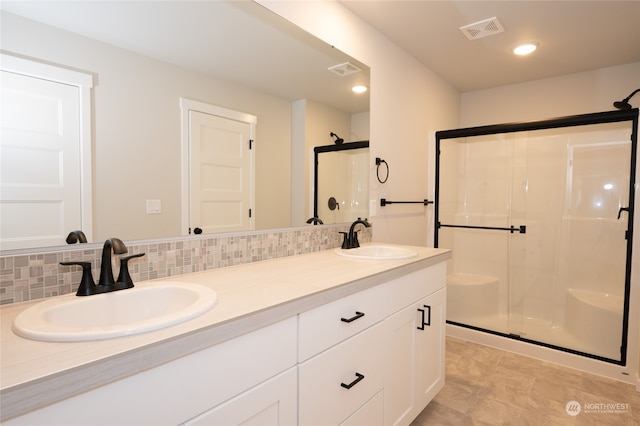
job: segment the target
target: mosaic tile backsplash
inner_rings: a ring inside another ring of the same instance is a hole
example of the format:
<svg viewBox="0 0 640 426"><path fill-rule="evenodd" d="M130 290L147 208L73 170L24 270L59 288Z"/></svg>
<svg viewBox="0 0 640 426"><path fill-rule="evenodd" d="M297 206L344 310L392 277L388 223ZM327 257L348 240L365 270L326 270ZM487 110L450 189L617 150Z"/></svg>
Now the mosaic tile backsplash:
<svg viewBox="0 0 640 426"><path fill-rule="evenodd" d="M188 239L155 240L145 243L126 243L129 254L146 253L143 257L129 261L129 269L134 283L151 279L182 275L201 271L336 248L343 242L339 231L348 231L349 224L340 224L247 233L192 237ZM73 248L66 247L60 251L0 256L0 305L39 299L75 292L82 276L81 268L77 266L60 266L61 261L92 261L94 281L98 281L101 260L102 246L83 249L78 245ZM364 242L371 241L372 229L366 228L359 232L359 241ZM118 273L117 256L112 256L115 277Z"/></svg>

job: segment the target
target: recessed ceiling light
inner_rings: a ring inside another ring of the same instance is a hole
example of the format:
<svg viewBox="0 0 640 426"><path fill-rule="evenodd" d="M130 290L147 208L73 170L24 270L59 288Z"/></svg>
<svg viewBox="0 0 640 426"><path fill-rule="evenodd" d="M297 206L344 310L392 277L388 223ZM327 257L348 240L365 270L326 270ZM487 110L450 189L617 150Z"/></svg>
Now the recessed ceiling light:
<svg viewBox="0 0 640 426"><path fill-rule="evenodd" d="M352 87L352 91L355 93L364 93L368 90L367 86L363 85L356 85Z"/></svg>
<svg viewBox="0 0 640 426"><path fill-rule="evenodd" d="M532 53L538 48L539 44L535 42L531 42L523 44L522 44L518 46L513 49L513 53L517 55L522 56L528 55Z"/></svg>

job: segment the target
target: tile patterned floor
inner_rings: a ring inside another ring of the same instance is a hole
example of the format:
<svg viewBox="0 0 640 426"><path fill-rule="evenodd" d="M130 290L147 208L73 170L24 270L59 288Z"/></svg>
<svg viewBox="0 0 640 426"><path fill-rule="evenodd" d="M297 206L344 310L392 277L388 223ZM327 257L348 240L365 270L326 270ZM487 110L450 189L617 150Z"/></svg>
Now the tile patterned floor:
<svg viewBox="0 0 640 426"><path fill-rule="evenodd" d="M444 388L416 419L411 426L435 425L522 425L526 426L569 425L583 425L614 426L633 425L640 426L640 393L636 392L635 386L578 371L520 355L449 337L446 344L446 379ZM568 415L567 404L572 401L579 403L579 412L575 415Z"/></svg>

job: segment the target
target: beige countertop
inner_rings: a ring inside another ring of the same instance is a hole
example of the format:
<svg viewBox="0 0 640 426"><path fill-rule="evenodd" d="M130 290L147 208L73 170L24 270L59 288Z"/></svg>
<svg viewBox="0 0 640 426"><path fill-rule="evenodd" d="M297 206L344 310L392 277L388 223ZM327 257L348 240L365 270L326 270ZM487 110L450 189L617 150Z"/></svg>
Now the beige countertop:
<svg viewBox="0 0 640 426"><path fill-rule="evenodd" d="M413 247L419 256L404 260L356 260L338 256L331 250L270 260L191 274L137 283L140 287L162 281L185 282L205 285L217 291L218 301L214 308L195 319L164 329L132 336L103 340L58 343L34 341L17 336L11 329L12 320L23 310L39 301L10 305L0 308L0 412L3 420L159 365L166 362L222 342L408 273L450 259L450 250L419 247Z"/></svg>

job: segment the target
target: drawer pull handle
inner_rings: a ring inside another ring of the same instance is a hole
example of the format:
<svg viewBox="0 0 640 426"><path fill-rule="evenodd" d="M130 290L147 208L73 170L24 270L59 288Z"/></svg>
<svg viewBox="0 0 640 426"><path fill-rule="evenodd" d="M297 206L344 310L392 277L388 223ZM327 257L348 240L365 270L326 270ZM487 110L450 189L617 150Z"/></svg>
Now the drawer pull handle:
<svg viewBox="0 0 640 426"><path fill-rule="evenodd" d="M364 316L365 314L362 312L360 312L356 311L355 313L356 315L350 318L341 318L342 323L343 322L350 323Z"/></svg>
<svg viewBox="0 0 640 426"><path fill-rule="evenodd" d="M431 318L431 307L427 305L423 305L427 312L427 320L425 323L425 309L422 309L418 308L418 311L422 312L421 313L421 325L416 328L420 330L425 330L424 326L430 326Z"/></svg>
<svg viewBox="0 0 640 426"><path fill-rule="evenodd" d="M350 389L363 379L364 379L365 376L361 374L356 372L355 375L356 375L356 379L352 382L348 384L342 383L341 382L341 386L347 389Z"/></svg>

